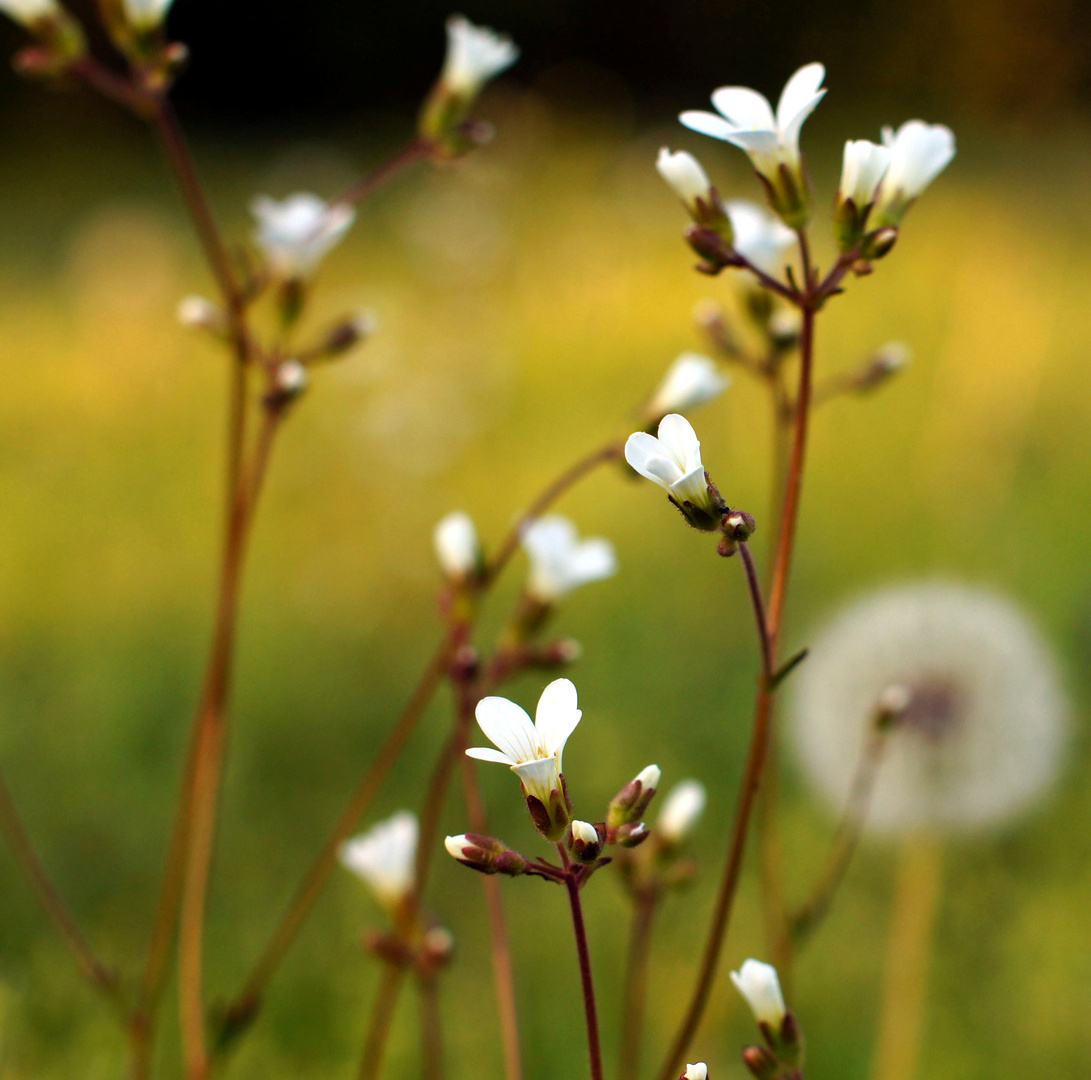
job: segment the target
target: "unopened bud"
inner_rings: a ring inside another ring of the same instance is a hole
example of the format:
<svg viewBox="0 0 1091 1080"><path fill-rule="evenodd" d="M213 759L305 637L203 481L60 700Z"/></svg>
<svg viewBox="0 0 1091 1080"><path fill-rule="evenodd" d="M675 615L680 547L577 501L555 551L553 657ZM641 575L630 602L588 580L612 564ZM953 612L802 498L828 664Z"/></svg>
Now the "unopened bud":
<svg viewBox="0 0 1091 1080"><path fill-rule="evenodd" d="M708 1074L707 1065L703 1062L699 1062L694 1064L687 1064L685 1070L679 1080L707 1080Z"/></svg>
<svg viewBox="0 0 1091 1080"><path fill-rule="evenodd" d="M615 841L620 847L631 848L639 846L649 837L650 833L645 823L641 821L622 825L616 830Z"/></svg>
<svg viewBox="0 0 1091 1080"><path fill-rule="evenodd" d="M804 1041L802 1031L795 1016L791 1011L787 1011L779 1031L776 1045L777 1055L781 1063L792 1068L796 1067L802 1063L804 1052Z"/></svg>
<svg viewBox="0 0 1091 1080"><path fill-rule="evenodd" d="M863 393L877 388L906 367L910 362L912 354L908 346L901 342L893 341L885 344L876 349L869 361L854 380L853 389Z"/></svg>
<svg viewBox="0 0 1091 1080"><path fill-rule="evenodd" d="M749 958L744 962L739 971L729 973L732 981L751 1009L759 1025L767 1025L775 1034L779 1032L787 1012L776 969L771 965Z"/></svg>
<svg viewBox="0 0 1091 1080"><path fill-rule="evenodd" d="M433 541L438 561L445 575L452 580L462 580L478 575L483 565L483 554L473 520L465 512L453 511L442 518L433 531Z"/></svg>
<svg viewBox="0 0 1091 1080"><path fill-rule="evenodd" d="M472 833L445 837L445 847L449 854L462 864L486 874L504 874L508 876L520 876L526 871L527 859L497 839L479 834Z"/></svg>
<svg viewBox="0 0 1091 1080"><path fill-rule="evenodd" d="M770 340L777 350L782 352L794 347L799 341L802 330L802 315L798 309L790 307L784 307L774 310L767 323L767 330Z"/></svg>
<svg viewBox="0 0 1091 1080"><path fill-rule="evenodd" d="M305 366L294 359L279 363L274 372L271 386L265 400L270 405L282 407L298 399L306 390L309 384L309 376Z"/></svg>
<svg viewBox="0 0 1091 1080"><path fill-rule="evenodd" d="M725 537L736 542L743 542L749 540L756 528L756 523L753 517L747 513L740 511L732 511L724 516L722 528Z"/></svg>
<svg viewBox="0 0 1091 1080"><path fill-rule="evenodd" d="M596 861L601 853L603 838L596 827L592 823L576 819L571 822L569 850L573 858L578 862L584 865L591 865Z"/></svg>
<svg viewBox="0 0 1091 1080"><path fill-rule="evenodd" d="M423 936L421 943L421 960L423 964L430 968L438 967L448 962L453 953L455 944L454 936L450 931L443 927L436 926L429 929Z"/></svg>
<svg viewBox="0 0 1091 1080"><path fill-rule="evenodd" d="M226 328L226 321L222 309L206 298L196 295L190 295L180 301L176 310L176 316L180 324L185 328L205 330L218 335L223 334Z"/></svg>
<svg viewBox="0 0 1091 1080"><path fill-rule="evenodd" d="M566 638L557 640L536 648L528 648L525 659L525 666L540 669L550 670L562 667L566 667L579 659L583 651L580 643L574 639Z"/></svg>
<svg viewBox="0 0 1091 1080"><path fill-rule="evenodd" d="M780 1071L780 1067L775 1057L766 1048L752 1044L742 1051L742 1061L750 1073L759 1080L776 1080Z"/></svg>
<svg viewBox="0 0 1091 1080"><path fill-rule="evenodd" d="M657 818L655 832L657 837L663 842L673 846L680 843L689 836L704 810L707 800L707 795L704 785L696 780L690 779L678 783L668 794Z"/></svg>
<svg viewBox="0 0 1091 1080"><path fill-rule="evenodd" d="M619 791L610 802L607 817L607 828L616 829L622 825L640 820L655 794L661 778L661 771L657 765L649 765Z"/></svg>
<svg viewBox="0 0 1091 1080"><path fill-rule="evenodd" d="M862 256L864 260L869 261L881 259L891 251L898 239L898 229L892 225L877 230L866 237L863 246Z"/></svg>
<svg viewBox="0 0 1091 1080"><path fill-rule="evenodd" d="M334 359L344 354L361 342L372 336L378 330L378 320L374 313L367 311L361 311L334 325L314 350L314 359Z"/></svg>

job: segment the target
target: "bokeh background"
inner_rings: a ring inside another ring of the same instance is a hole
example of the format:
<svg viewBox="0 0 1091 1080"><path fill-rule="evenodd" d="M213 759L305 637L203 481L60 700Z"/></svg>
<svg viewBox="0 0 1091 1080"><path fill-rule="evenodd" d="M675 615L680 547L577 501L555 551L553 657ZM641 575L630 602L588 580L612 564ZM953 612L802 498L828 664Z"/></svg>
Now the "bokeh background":
<svg viewBox="0 0 1091 1080"><path fill-rule="evenodd" d="M841 141L917 114L957 128L959 158L911 214L897 251L820 320L821 371L846 369L887 338L912 344L912 368L873 399L832 402L817 414L789 629L792 646L845 598L888 581L937 574L990 585L1019 600L1055 647L1073 699L1071 747L1059 785L1032 814L996 833L948 843L920 1075L939 1079L1091 1073L1090 793L1085 725L1091 628L1091 444L1091 201L1091 9L1076 0L829 4L479 3L465 14L513 32L525 59L488 94L481 111L497 124L495 143L452 169L422 168L373 200L323 271L312 324L363 305L380 314L382 332L357 355L321 372L279 446L247 576L231 754L211 905L209 981L215 998L232 993L440 636L430 528L450 508L471 510L489 541L558 469L603 439L630 431L631 410L678 351L699 346L691 309L732 286L696 275L680 236L684 214L651 168L659 145L695 150L726 194L758 196L742 154L682 130L672 118L726 81L774 94L800 62L825 60L831 92L804 132L817 189L819 258L831 257L821 218L836 183ZM209 626L219 520L225 360L214 345L175 327L177 299L212 287L154 144L137 125L84 95L51 92L0 77L0 757L46 862L100 951L134 970L145 940ZM746 739L756 658L742 581L645 486L606 469L565 500L562 510L618 546L620 575L573 596L555 625L586 647L574 676L586 715L565 759L575 797L588 816L648 760L710 786L710 810L694 845L705 869L695 887L667 905L668 947L656 953L648 1042L657 1057L683 1004L711 896ZM225 229L244 241L252 194L335 193L403 141L441 58L444 5L178 3L171 29L194 53L177 95ZM264 1015L230 1065L237 1078L353 1076L377 973L357 938L382 918L359 882L340 874L275 983ZM5 852L0 854L0 1077L118 1077L125 1051L111 1018L78 979ZM865 844L824 932L804 955L794 1002L810 1037L812 1080L867 1078L891 910L896 846ZM576 974L562 897L537 881L507 881L530 1080L581 1073L585 1066ZM500 1071L478 880L443 858L434 877L432 905L460 942L445 1004L453 1079ZM766 514L768 413L758 388L741 378L721 401L694 416L716 479L732 504ZM625 903L606 873L587 894L609 1060L613 1060ZM787 850L797 896L818 865L833 824L791 767L785 775ZM721 1077L743 1075L736 1053L752 1032L734 993L721 982L694 1052ZM442 695L372 815L415 804L448 718ZM498 832L525 847L535 843L510 775L485 767L481 777ZM755 881L748 877L724 967L762 950ZM415 1013L406 997L392 1044L389 1076L417 1072ZM519 564L489 606L485 627L495 629L518 590ZM168 1002L162 1074L174 1075L173 1002ZM530 706L543 679L526 677L509 692ZM0 54L18 47L18 30L2 26ZM456 800L444 820L450 832L465 826Z"/></svg>

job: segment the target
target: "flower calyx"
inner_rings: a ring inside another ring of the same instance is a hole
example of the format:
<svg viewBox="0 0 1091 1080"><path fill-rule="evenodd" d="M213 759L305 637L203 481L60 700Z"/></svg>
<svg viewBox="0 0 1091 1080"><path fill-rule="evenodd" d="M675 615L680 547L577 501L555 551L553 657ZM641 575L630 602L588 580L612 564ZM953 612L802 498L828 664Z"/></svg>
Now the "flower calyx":
<svg viewBox="0 0 1091 1080"><path fill-rule="evenodd" d="M609 805L606 821L607 829L612 830L641 821L657 791L661 778L661 771L658 766L653 764L648 766L629 782L614 796Z"/></svg>
<svg viewBox="0 0 1091 1080"><path fill-rule="evenodd" d="M515 877L520 876L526 872L529 860L496 838L472 833L446 837L445 848L451 856L464 865L488 875L499 874Z"/></svg>

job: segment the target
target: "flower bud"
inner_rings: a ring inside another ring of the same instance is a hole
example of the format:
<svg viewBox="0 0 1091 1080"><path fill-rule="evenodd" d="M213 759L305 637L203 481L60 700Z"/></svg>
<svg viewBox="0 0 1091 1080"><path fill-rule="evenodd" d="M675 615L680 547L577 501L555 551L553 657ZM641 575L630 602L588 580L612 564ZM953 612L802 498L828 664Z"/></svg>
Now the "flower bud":
<svg viewBox="0 0 1091 1080"><path fill-rule="evenodd" d="M527 865L527 859L497 839L479 834L462 834L445 838L445 847L449 854L462 864L486 874L504 874L508 876L519 876L525 872Z"/></svg>
<svg viewBox="0 0 1091 1080"><path fill-rule="evenodd" d="M266 403L274 407L284 407L299 398L309 386L309 375L305 366L294 359L279 363L274 372L271 386L265 397Z"/></svg>
<svg viewBox="0 0 1091 1080"><path fill-rule="evenodd" d="M733 241L732 224L722 200L697 159L685 151L672 153L665 147L660 149L656 164L657 171L680 199L696 225L719 234L729 246Z"/></svg>
<svg viewBox="0 0 1091 1080"><path fill-rule="evenodd" d="M893 341L884 344L875 350L868 362L855 378L851 389L861 392L870 391L880 386L906 367L910 362L912 354L908 346L901 342Z"/></svg>
<svg viewBox="0 0 1091 1080"><path fill-rule="evenodd" d="M463 580L477 576L482 566L483 556L473 521L466 513L455 511L448 514L436 525L433 535L433 540L437 558L445 575L451 580Z"/></svg>
<svg viewBox="0 0 1091 1080"><path fill-rule="evenodd" d="M689 836L703 813L707 800L707 795L704 785L696 780L690 779L681 781L667 795L655 825L655 834L663 842L671 846L677 846Z"/></svg>
<svg viewBox="0 0 1091 1080"><path fill-rule="evenodd" d="M342 355L374 334L378 328L378 320L374 313L367 311L362 311L345 318L331 328L323 339L314 349L311 359L334 359Z"/></svg>
<svg viewBox="0 0 1091 1080"><path fill-rule="evenodd" d="M548 801L543 800L544 792L528 790L528 783L523 783L523 791L528 811L536 828L546 840L556 843L562 839L571 821L571 808L567 794L567 787L563 776L558 776L557 781L561 787L553 786L548 793ZM535 775L535 788L542 786L539 777ZM532 762L530 766L537 766L538 762Z"/></svg>
<svg viewBox="0 0 1091 1080"><path fill-rule="evenodd" d="M19 23L37 38L37 44L20 51L14 62L17 70L26 75L49 76L61 74L68 65L87 53L86 41L80 24L56 0L0 0L0 11Z"/></svg>
<svg viewBox="0 0 1091 1080"><path fill-rule="evenodd" d="M899 226L908 208L950 162L955 155L955 139L950 129L943 125L931 125L919 120L911 120L901 125L897 132L887 127L883 132L883 143L889 154L889 165L876 193L872 221L876 226Z"/></svg>
<svg viewBox="0 0 1091 1080"><path fill-rule="evenodd" d="M687 1064L680 1080L707 1080L708 1072L707 1065L703 1062L699 1062L694 1064Z"/></svg>
<svg viewBox="0 0 1091 1080"><path fill-rule="evenodd" d="M222 309L211 301L198 295L190 295L180 301L176 310L176 316L179 323L189 329L202 329L221 336L226 330L226 321Z"/></svg>
<svg viewBox="0 0 1091 1080"><path fill-rule="evenodd" d="M714 399L727 389L731 382L730 377L720 372L715 362L709 357L687 351L679 355L667 372L645 409L645 418L653 425L657 426L664 416L670 413L682 413Z"/></svg>
<svg viewBox="0 0 1091 1080"><path fill-rule="evenodd" d="M751 1074L759 1080L777 1080L780 1073L780 1066L775 1057L766 1048L756 1045L752 1045L745 1048L742 1052L743 1063Z"/></svg>
<svg viewBox="0 0 1091 1080"><path fill-rule="evenodd" d="M612 829L640 820L655 794L661 778L661 771L658 766L653 764L648 766L618 792L610 802L607 817L607 828Z"/></svg>
<svg viewBox="0 0 1091 1080"><path fill-rule="evenodd" d="M576 819L571 822L569 850L573 858L578 862L584 865L591 865L595 863L601 853L603 840L595 826L585 821Z"/></svg>
<svg viewBox="0 0 1091 1080"><path fill-rule="evenodd" d="M775 1035L779 1033L787 1012L776 969L771 965L752 959L747 959L738 972L731 972L732 981L751 1009L758 1024L768 1026Z"/></svg>
<svg viewBox="0 0 1091 1080"><path fill-rule="evenodd" d="M862 259L866 262L878 260L889 254L897 241L899 234L898 228L891 226L887 226L868 234L863 245Z"/></svg>
<svg viewBox="0 0 1091 1080"><path fill-rule="evenodd" d="M641 821L622 825L617 829L614 835L614 842L625 848L635 848L648 839L650 833L645 823Z"/></svg>
<svg viewBox="0 0 1091 1080"><path fill-rule="evenodd" d="M447 963L450 959L454 951L455 941L453 934L445 927L435 926L427 930L421 939L420 954L420 963L427 969L435 969Z"/></svg>

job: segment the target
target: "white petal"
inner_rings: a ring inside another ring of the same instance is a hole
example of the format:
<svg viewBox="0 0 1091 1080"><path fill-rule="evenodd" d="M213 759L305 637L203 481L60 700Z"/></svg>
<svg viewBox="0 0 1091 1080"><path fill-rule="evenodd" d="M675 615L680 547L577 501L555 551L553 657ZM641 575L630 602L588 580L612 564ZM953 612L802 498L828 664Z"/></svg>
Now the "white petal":
<svg viewBox="0 0 1091 1080"><path fill-rule="evenodd" d="M466 755L475 759L509 765L513 764L512 759L506 754L498 750L487 747L471 747L466 750Z"/></svg>
<svg viewBox="0 0 1091 1080"><path fill-rule="evenodd" d="M823 90L816 94L797 111L780 130L780 144L793 162L798 161L799 157L799 138L802 125L825 95L827 91Z"/></svg>
<svg viewBox="0 0 1091 1080"><path fill-rule="evenodd" d="M770 176L775 173L779 165L781 144L776 132L764 130L736 130L725 137L727 141L743 150L749 155L756 170L764 175Z"/></svg>
<svg viewBox="0 0 1091 1080"><path fill-rule="evenodd" d="M670 457L676 462L683 473L688 473L701 466L700 443L690 422L680 414L672 413L663 418L659 426L658 433L659 442L665 447Z"/></svg>
<svg viewBox="0 0 1091 1080"><path fill-rule="evenodd" d="M455 511L448 514L436 525L433 536L434 547L442 569L450 578L463 578L476 568L480 557L480 548L475 526L471 518L463 512Z"/></svg>
<svg viewBox="0 0 1091 1080"><path fill-rule="evenodd" d="M660 463L667 462L665 449L657 438L645 432L637 432L629 436L625 446L625 457L628 464L639 474L665 487L681 476L681 470L676 470L676 474L666 478L662 475L663 467ZM656 463L655 471L648 467L650 463Z"/></svg>
<svg viewBox="0 0 1091 1080"><path fill-rule="evenodd" d="M804 120L825 93L819 89L825 76L825 67L820 63L812 63L802 67L794 73L785 86L778 103L776 118L778 128L784 131L802 112Z"/></svg>
<svg viewBox="0 0 1091 1080"><path fill-rule="evenodd" d="M679 503L690 502L693 506L711 509L711 497L708 490L708 484L703 466L699 464L671 486L671 493Z"/></svg>
<svg viewBox="0 0 1091 1080"><path fill-rule="evenodd" d="M507 757L512 764L531 760L538 756L536 752L537 736L529 715L517 704L503 697L491 696L481 700L476 707L475 714L481 730Z"/></svg>
<svg viewBox="0 0 1091 1080"><path fill-rule="evenodd" d="M725 390L732 380L720 372L715 361L706 356L690 352L679 355L667 372L649 404L648 411L654 417L674 412L683 412L713 399Z"/></svg>
<svg viewBox="0 0 1091 1080"><path fill-rule="evenodd" d="M697 780L690 779L679 782L668 794L656 822L656 832L665 839L673 843L678 843L690 833L703 812L707 801L706 787Z"/></svg>
<svg viewBox="0 0 1091 1080"><path fill-rule="evenodd" d="M535 725L539 744L547 755L556 755L559 771L561 768L561 757L566 741L579 723L582 713L577 707L578 701L577 691L573 683L566 677L551 682L543 691L537 707Z"/></svg>
<svg viewBox="0 0 1091 1080"><path fill-rule="evenodd" d="M613 576L617 568L616 558L613 545L603 538L590 538L579 545L573 553L568 566L568 575L573 587L587 584Z"/></svg>
<svg viewBox="0 0 1091 1080"><path fill-rule="evenodd" d="M707 174L694 156L684 151L672 153L665 147L660 149L656 164L656 168L660 175L684 203L691 206L697 199L708 200L711 185Z"/></svg>
<svg viewBox="0 0 1091 1080"><path fill-rule="evenodd" d="M582 841L586 844L593 844L599 842L598 832L591 823L577 819L573 819L571 825L573 838Z"/></svg>
<svg viewBox="0 0 1091 1080"><path fill-rule="evenodd" d="M776 122L770 103L763 95L751 89L742 87L721 87L713 92L711 97L714 107L736 127L751 130L775 130Z"/></svg>
<svg viewBox="0 0 1091 1080"><path fill-rule="evenodd" d="M395 905L412 889L419 828L416 816L411 811L401 811L362 834L346 842L341 848L340 857L343 864L364 879L371 887L380 901L387 905Z"/></svg>
<svg viewBox="0 0 1091 1080"><path fill-rule="evenodd" d="M560 790L560 766L557 758L551 757L512 766L512 770L527 790L528 794L532 794L548 808L551 790Z"/></svg>
<svg viewBox="0 0 1091 1080"><path fill-rule="evenodd" d="M738 972L731 972L731 979L740 993L746 1000L759 1023L767 1023L777 1034L787 1012L776 969L771 965L749 958L743 964Z"/></svg>
<svg viewBox="0 0 1091 1080"><path fill-rule="evenodd" d="M735 126L717 115L706 111L690 110L680 114L679 119L682 124L690 129L712 137L726 140L736 131Z"/></svg>

